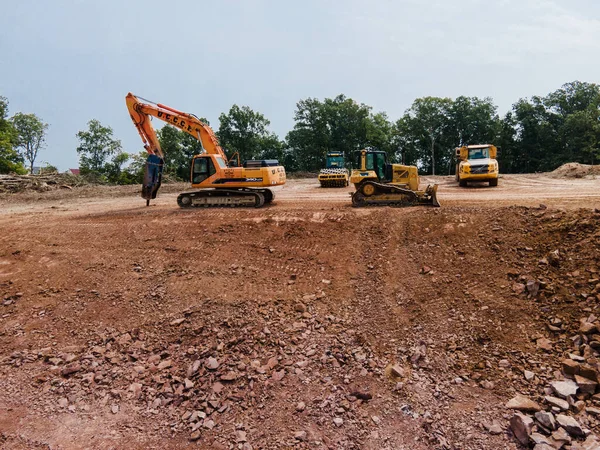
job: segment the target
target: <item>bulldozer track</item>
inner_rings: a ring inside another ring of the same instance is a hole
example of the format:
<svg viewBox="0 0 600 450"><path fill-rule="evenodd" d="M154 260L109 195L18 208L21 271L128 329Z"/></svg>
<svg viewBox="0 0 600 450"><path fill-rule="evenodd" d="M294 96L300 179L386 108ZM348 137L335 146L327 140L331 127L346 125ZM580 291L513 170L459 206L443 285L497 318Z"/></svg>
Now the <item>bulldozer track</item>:
<svg viewBox="0 0 600 450"><path fill-rule="evenodd" d="M354 207L371 206L394 206L398 207L409 206L413 206L419 204L419 198L413 191L396 186L376 182L368 181L361 184L361 185L352 196L352 202ZM363 192L365 186L372 186L376 188L376 193L370 196L365 195ZM398 194L398 199L390 199L382 198L381 195L390 194Z"/></svg>

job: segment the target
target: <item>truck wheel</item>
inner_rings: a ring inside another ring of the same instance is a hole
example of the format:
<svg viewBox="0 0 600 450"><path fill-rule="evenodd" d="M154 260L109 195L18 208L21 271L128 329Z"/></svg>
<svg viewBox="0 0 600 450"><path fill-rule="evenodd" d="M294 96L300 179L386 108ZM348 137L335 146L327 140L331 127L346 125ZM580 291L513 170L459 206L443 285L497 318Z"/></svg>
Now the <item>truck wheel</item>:
<svg viewBox="0 0 600 450"><path fill-rule="evenodd" d="M459 180L459 186L462 187L467 187L467 181L465 180Z"/></svg>
<svg viewBox="0 0 600 450"><path fill-rule="evenodd" d="M496 178L497 179L493 179L489 181L489 185L490 187L494 187L498 186L498 179Z"/></svg>

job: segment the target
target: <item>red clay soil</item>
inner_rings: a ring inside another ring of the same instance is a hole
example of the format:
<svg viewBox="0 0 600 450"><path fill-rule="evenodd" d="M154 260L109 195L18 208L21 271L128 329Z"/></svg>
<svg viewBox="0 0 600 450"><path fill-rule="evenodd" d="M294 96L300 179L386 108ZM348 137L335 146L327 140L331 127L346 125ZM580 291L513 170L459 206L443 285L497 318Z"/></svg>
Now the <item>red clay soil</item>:
<svg viewBox="0 0 600 450"><path fill-rule="evenodd" d="M596 180L579 180L579 191L566 184L564 198L547 186L566 181L534 176L507 178L505 188L458 190L446 178L440 195L444 208L350 208L347 190L318 190L315 180L294 180L285 186L272 206L260 209L178 209L174 194L164 194L149 209L134 195L79 198L76 190L31 202L3 196L0 228L0 445L13 449L146 448L259 449L303 448L360 449L522 449L507 427L513 413L504 404L518 392L544 404L544 388L557 377L564 355L582 350L573 342L582 318L598 312L600 290L600 194ZM505 197L509 186L527 183L545 193L544 202L526 195L514 201ZM598 418L583 411L574 417L594 434L600 432ZM487 430L494 421L503 428L498 435ZM525 369L535 375L530 381L524 377Z"/></svg>

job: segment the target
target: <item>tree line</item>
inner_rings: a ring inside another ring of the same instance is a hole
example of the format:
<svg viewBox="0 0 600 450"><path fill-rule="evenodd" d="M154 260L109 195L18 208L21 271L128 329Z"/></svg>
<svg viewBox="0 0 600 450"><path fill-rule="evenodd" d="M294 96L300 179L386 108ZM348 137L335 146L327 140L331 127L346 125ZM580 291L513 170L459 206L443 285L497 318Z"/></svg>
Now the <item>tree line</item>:
<svg viewBox="0 0 600 450"><path fill-rule="evenodd" d="M368 147L386 151L391 161L418 166L421 172L427 174L452 174L456 165L454 148L461 145L491 143L500 148L499 162L502 173L526 173L550 171L569 161L595 165L600 159L600 85L574 81L543 97L536 96L517 101L509 112L500 118L492 99L460 96L455 99L434 97L417 98L398 120L392 122L385 112L373 112L372 108L341 95L333 99L308 99L298 102L295 113L295 124L284 142L282 154L287 167L300 170L314 171L321 168L326 151L350 151Z"/></svg>
<svg viewBox="0 0 600 450"><path fill-rule="evenodd" d="M401 117L394 121L384 112L377 112L370 106L343 95L325 99L307 98L299 101L294 112L294 125L283 140L270 130L270 121L262 114L246 106L233 105L228 112L220 115L217 137L228 155L238 151L242 159L278 159L289 171L318 171L323 165L326 153L333 151L345 152L349 157L354 150L369 148L385 151L391 161L418 166L422 174L452 174L455 166L454 148L461 145L480 143L494 143L500 150L499 156L500 170L505 173L522 173L550 171L567 162L594 164L600 159L600 85L574 81L542 97L538 96L518 100L505 115L500 116L493 99L461 96L454 99L435 97L417 98ZM145 158L145 153L124 154L120 140L114 139L112 129L91 119L87 130L77 133L81 172L119 183L139 182ZM7 100L0 96L0 172L23 170L23 161L29 161L32 168L38 149L43 147L47 125L34 115L16 115L8 120ZM200 143L189 135L169 125L165 125L157 133L165 155L165 173L175 178L188 180L191 157L201 151Z"/></svg>
<svg viewBox="0 0 600 450"><path fill-rule="evenodd" d="M505 115L500 116L493 99L461 96L454 99L435 97L418 97L399 119L393 122L385 112L377 112L370 106L342 95L321 100L314 98L301 99L296 105L293 129L282 139L269 130L270 122L264 115L247 107L233 106L227 114L221 114L216 135L228 154L238 151L243 159L279 159L289 172L302 171L314 172L322 168L326 153L333 151L345 152L347 156L363 147L385 151L391 161L418 166L422 174L453 174L455 167L455 146L490 142L500 148L499 163L503 173L526 173L550 171L569 161L595 165L600 159L600 85L576 81L564 85L543 97L537 96L518 100ZM187 134L172 127L164 127L158 134L165 151L167 171L185 180L189 177L189 161L199 148L197 142Z"/></svg>

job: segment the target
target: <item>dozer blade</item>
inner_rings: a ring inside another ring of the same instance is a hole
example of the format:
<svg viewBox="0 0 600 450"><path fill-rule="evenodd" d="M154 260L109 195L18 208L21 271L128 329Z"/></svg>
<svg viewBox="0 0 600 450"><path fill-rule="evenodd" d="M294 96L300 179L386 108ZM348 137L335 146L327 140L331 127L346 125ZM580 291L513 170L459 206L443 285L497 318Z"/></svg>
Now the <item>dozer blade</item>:
<svg viewBox="0 0 600 450"><path fill-rule="evenodd" d="M427 188L426 192L429 196L431 205L435 207L441 207L441 205L438 200L437 197L437 192L438 186L436 183L435 185L431 185Z"/></svg>

